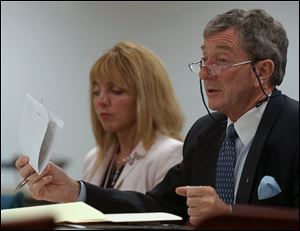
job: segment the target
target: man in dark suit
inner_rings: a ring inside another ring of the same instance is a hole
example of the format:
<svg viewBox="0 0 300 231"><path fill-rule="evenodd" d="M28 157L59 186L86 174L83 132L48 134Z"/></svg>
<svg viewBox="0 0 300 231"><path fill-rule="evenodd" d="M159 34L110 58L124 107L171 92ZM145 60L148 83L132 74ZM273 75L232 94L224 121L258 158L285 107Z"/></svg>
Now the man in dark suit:
<svg viewBox="0 0 300 231"><path fill-rule="evenodd" d="M167 211L178 215L195 224L209 216L230 213L236 204L270 205L292 207L299 207L299 103L282 94L275 86L281 84L285 74L288 40L283 26L262 10L254 10L246 11L234 9L212 19L207 25L204 32L203 56L201 60L189 65L192 71L198 73L201 80L203 80L209 107L216 112L199 119L190 130L185 140L182 162L170 169L163 181L145 195L137 192L102 189L97 186L74 180L51 162L41 177L35 174L28 164L28 158L20 157L16 163L21 175L29 180L28 184L34 198L44 200L65 202L83 200L105 213L126 212Z"/></svg>

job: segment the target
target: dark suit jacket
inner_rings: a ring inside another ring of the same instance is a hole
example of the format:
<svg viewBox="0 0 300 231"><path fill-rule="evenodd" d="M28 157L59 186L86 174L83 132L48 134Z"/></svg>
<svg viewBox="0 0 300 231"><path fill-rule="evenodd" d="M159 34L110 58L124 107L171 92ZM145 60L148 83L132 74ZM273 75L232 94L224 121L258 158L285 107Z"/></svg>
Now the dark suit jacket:
<svg viewBox="0 0 300 231"><path fill-rule="evenodd" d="M247 204L299 207L299 102L281 94L279 90L274 90L263 115L245 162L237 192L236 203ZM183 162L170 169L163 181L145 195L140 193L127 191L119 191L108 189L104 189L85 183L87 190L87 203L106 213L123 212L129 212L164 211L174 213L187 219L187 209L185 198L177 195L174 189L179 186L192 185L205 185L214 187L215 183L216 165L218 154L222 143L225 137L226 123L216 123L208 115L199 119L191 128L185 140L183 151ZM258 186L262 178L267 175L274 177L281 189L281 193L272 198L263 200L258 200ZM221 121L228 120L225 116L219 113L214 113L214 117Z"/></svg>

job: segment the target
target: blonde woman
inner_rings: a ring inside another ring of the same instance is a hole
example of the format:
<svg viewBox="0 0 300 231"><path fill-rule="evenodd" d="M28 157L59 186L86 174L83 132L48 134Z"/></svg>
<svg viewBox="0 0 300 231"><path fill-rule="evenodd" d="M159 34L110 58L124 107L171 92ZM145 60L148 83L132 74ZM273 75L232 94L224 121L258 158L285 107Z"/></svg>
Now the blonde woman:
<svg viewBox="0 0 300 231"><path fill-rule="evenodd" d="M97 145L87 155L84 162L83 180L105 188L113 188L121 190L131 190L145 192L151 189L162 180L169 169L182 160L182 144L180 134L183 124L183 115L175 96L169 77L161 60L150 50L139 44L131 42L120 42L101 56L92 67L90 74L90 93L92 126Z"/></svg>

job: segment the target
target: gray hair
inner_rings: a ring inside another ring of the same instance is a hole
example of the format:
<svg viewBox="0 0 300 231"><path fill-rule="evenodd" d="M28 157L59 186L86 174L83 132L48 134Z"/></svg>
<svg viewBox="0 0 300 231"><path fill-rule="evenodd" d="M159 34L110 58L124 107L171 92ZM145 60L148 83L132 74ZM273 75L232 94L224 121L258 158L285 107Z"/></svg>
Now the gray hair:
<svg viewBox="0 0 300 231"><path fill-rule="evenodd" d="M281 24L263 10L257 9L246 11L239 9L233 9L225 13L218 15L211 20L206 26L203 36L206 38L221 32L229 28L234 28L239 35L245 50L248 54L250 59L255 62L256 61L267 59L271 59L275 64L275 69L271 78L271 83L273 86L281 84L285 74L287 59L287 50L289 42L285 30Z"/></svg>

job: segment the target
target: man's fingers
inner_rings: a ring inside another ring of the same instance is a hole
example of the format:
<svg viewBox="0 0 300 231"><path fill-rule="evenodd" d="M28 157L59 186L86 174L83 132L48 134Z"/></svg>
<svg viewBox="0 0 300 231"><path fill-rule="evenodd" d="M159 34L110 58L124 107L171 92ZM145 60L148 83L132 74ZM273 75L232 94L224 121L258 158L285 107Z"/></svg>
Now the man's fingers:
<svg viewBox="0 0 300 231"><path fill-rule="evenodd" d="M204 219L202 216L197 216L193 217L190 217L189 220L192 225L196 226L200 224Z"/></svg>
<svg viewBox="0 0 300 231"><path fill-rule="evenodd" d="M19 157L18 158L15 163L15 166L18 170L23 167L29 163L29 157L24 155L22 155Z"/></svg>
<svg viewBox="0 0 300 231"><path fill-rule="evenodd" d="M51 162L49 162L46 166L44 170L42 171L41 175L44 175L48 173L53 166L53 163Z"/></svg>
<svg viewBox="0 0 300 231"><path fill-rule="evenodd" d="M33 191L37 192L47 184L50 182L51 182L52 178L52 176L48 175L50 176L47 176L43 177L31 184L31 186L33 190Z"/></svg>
<svg viewBox="0 0 300 231"><path fill-rule="evenodd" d="M46 176L50 169L50 165L47 165L41 174L36 173L35 171L30 174L27 178L30 183L32 184L37 181L41 178L45 176ZM32 168L31 168L32 170L34 169Z"/></svg>
<svg viewBox="0 0 300 231"><path fill-rule="evenodd" d="M188 186L183 186L181 187L177 187L175 190L176 193L181 196L186 196L187 192L187 190Z"/></svg>
<svg viewBox="0 0 300 231"><path fill-rule="evenodd" d="M35 182L30 185L30 191L32 192L32 196L36 199L46 199L44 198L46 190L44 187L47 184L52 181L52 176L46 176L39 179L39 180Z"/></svg>
<svg viewBox="0 0 300 231"><path fill-rule="evenodd" d="M19 172L21 176L25 179L29 177L30 176L35 173L35 170L31 167L32 166L28 164L22 168L19 169Z"/></svg>

